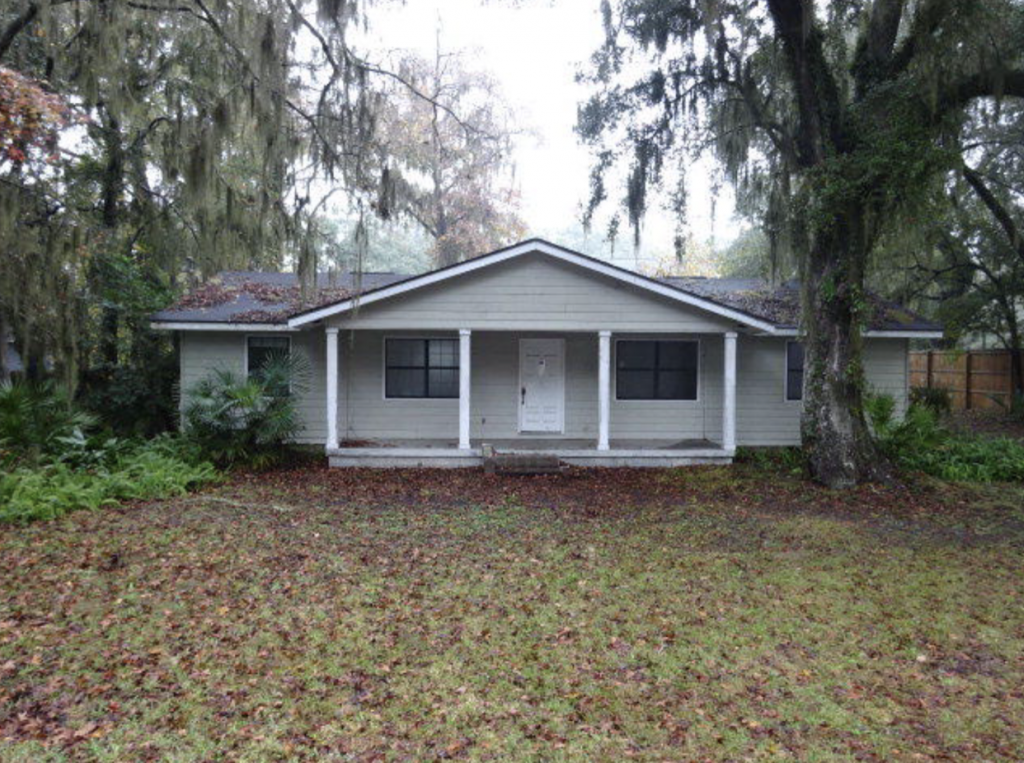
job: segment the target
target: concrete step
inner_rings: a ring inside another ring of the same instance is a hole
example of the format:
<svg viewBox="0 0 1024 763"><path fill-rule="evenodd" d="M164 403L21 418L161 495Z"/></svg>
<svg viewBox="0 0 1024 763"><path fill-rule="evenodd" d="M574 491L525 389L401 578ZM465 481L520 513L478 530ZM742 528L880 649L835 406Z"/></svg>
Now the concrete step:
<svg viewBox="0 0 1024 763"><path fill-rule="evenodd" d="M524 454L520 453L494 453L484 458L485 473L491 474L498 473L533 474L558 473L562 468L562 464L558 457L549 454L539 453Z"/></svg>

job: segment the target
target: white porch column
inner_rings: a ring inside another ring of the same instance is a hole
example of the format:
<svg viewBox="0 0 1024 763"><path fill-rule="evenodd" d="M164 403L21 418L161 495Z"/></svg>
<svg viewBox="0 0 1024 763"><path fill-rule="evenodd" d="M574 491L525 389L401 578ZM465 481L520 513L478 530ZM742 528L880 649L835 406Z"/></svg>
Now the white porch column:
<svg viewBox="0 0 1024 763"><path fill-rule="evenodd" d="M736 391L737 363L736 359L737 341L737 332L726 332L724 336L723 421L723 450L734 452L736 448Z"/></svg>
<svg viewBox="0 0 1024 763"><path fill-rule="evenodd" d="M599 417L598 441L597 450L609 450L609 439L611 363L611 331L603 330L598 333L599 341L598 377Z"/></svg>
<svg viewBox="0 0 1024 763"><path fill-rule="evenodd" d="M470 410L471 360L471 329L460 329L459 354L459 449L470 449Z"/></svg>
<svg viewBox="0 0 1024 763"><path fill-rule="evenodd" d="M338 431L338 386L339 364L339 329L335 327L326 327L326 385L327 449L335 449L339 448Z"/></svg>

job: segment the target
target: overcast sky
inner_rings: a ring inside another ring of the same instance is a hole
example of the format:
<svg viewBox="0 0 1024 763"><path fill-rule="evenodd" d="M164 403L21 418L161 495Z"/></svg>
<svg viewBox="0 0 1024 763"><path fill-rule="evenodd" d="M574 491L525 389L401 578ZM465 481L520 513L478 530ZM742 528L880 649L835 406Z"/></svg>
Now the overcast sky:
<svg viewBox="0 0 1024 763"><path fill-rule="evenodd" d="M407 4L377 5L370 13L372 33L388 48L413 51L432 57L439 31L442 48L448 52L464 51L466 61L494 75L518 117L520 126L533 133L519 139L516 154L517 172L522 194L522 213L533 235L552 236L579 221L581 203L586 199L588 177L591 161L588 149L578 144L574 131L577 105L588 97L588 89L574 82L576 72L603 40L597 0L563 0L554 4L541 0L528 0L517 7L510 2L483 2L479 0L410 0ZM733 239L739 225L730 217L731 200L720 197L712 226L711 199L705 184L693 180L690 189L690 230L701 239L713 235L719 245ZM652 208L644 229L645 242L660 249L671 241L676 223L665 213ZM690 171L691 178L707 177L707 171Z"/></svg>

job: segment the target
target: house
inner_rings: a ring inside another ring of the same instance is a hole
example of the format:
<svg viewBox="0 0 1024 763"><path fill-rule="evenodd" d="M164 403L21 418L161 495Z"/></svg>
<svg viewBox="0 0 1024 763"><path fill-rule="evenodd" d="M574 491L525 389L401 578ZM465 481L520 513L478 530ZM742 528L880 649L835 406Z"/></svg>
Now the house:
<svg viewBox="0 0 1024 763"><path fill-rule="evenodd" d="M798 296L793 284L774 289L750 279L650 278L542 240L532 239L452 266L413 276L376 272L319 279L315 302L300 309L295 277L283 274L229 273L152 318L154 328L179 332L183 390L217 366L252 372L269 351L304 352L316 371L308 392L299 402L306 427L300 441L324 445L332 466L471 465L480 463L485 444L502 452L546 452L573 464L658 466L730 461L737 446L774 446L798 444L804 355L797 334ZM908 345L911 340L941 337L941 328L893 304L872 298L865 344L865 366L870 386L893 395L902 410L908 399Z"/></svg>

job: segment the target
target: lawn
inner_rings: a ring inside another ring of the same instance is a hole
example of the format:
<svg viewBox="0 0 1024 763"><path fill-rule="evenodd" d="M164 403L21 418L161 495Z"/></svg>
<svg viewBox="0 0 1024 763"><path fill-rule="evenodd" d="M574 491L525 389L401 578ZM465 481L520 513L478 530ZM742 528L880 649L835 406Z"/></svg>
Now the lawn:
<svg viewBox="0 0 1024 763"><path fill-rule="evenodd" d="M485 476L480 471L365 472L306 467L235 479L196 496L70 515L60 520L0 529L0 756L5 761L88 760L740 760L1021 760L1024 755L1024 492L1010 487L963 488L934 483L833 493L810 487L780 469L740 466L660 471L601 470L544 477Z"/></svg>

